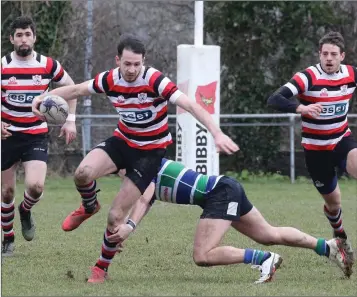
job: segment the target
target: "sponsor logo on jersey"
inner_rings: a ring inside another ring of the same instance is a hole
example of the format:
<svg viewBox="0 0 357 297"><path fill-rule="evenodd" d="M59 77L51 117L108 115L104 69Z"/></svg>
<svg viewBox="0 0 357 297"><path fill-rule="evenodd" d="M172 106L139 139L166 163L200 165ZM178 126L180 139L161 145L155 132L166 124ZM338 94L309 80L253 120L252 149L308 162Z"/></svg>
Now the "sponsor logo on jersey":
<svg viewBox="0 0 357 297"><path fill-rule="evenodd" d="M207 85L201 86L197 86L197 89L195 95L197 104L198 103L199 104L211 114L215 114L215 110L214 106L216 99L216 93L217 81L216 81Z"/></svg>
<svg viewBox="0 0 357 297"><path fill-rule="evenodd" d="M342 115L346 113L348 109L348 104L346 103L339 103L341 104L324 105L320 114L320 116L325 117L329 116Z"/></svg>
<svg viewBox="0 0 357 297"><path fill-rule="evenodd" d="M119 114L124 121L129 122L140 122L145 121L151 118L153 114L152 111L148 110L144 111L119 111Z"/></svg>
<svg viewBox="0 0 357 297"><path fill-rule="evenodd" d="M32 103L33 99L37 96L42 95L39 93L9 93L7 98L8 98L9 101L16 103Z"/></svg>

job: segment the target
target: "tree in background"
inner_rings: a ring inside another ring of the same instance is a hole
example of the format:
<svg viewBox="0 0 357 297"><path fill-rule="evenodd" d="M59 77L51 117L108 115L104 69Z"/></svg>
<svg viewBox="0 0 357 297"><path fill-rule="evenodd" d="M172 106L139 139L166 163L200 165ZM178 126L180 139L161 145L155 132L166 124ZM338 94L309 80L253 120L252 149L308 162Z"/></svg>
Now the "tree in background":
<svg viewBox="0 0 357 297"><path fill-rule="evenodd" d="M71 13L71 1L2 1L1 4L2 24L2 37L1 41L3 54L13 51L13 47L9 40L10 30L9 32L9 27L12 21L17 17L23 15L27 15L33 18L37 25L37 40L35 46L35 50L39 53L57 58L66 54L68 50L66 46L67 40L67 21Z"/></svg>
<svg viewBox="0 0 357 297"><path fill-rule="evenodd" d="M222 71L221 80L221 113L268 113L266 99L278 87L290 79L294 73L318 62L318 41L328 30L336 30L345 35L347 46L347 58L346 63L356 63L356 55L351 49L356 47L356 32L352 33L347 28L352 29L355 21L354 11L339 3L323 2L295 2L291 1L261 2L251 1L247 2L206 2L205 29L216 44L221 46ZM221 158L227 164L235 164L235 169L230 165L229 170L241 170L245 168L251 170L268 169L272 170L280 157L280 146L282 142L282 129L277 127L263 127L251 126L232 130L230 134L235 133L235 139L240 146L241 152L230 157Z"/></svg>

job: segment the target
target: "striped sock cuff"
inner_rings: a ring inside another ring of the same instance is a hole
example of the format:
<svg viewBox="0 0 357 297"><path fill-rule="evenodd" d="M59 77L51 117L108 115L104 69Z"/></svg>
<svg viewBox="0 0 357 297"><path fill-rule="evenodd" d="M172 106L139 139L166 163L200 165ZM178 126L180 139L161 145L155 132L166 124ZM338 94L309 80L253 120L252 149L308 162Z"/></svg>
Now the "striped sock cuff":
<svg viewBox="0 0 357 297"><path fill-rule="evenodd" d="M250 249L245 249L244 259L244 263L246 264L250 264L252 262L253 254L254 250Z"/></svg>
<svg viewBox="0 0 357 297"><path fill-rule="evenodd" d="M315 246L315 251L317 254L322 256L326 254L327 245L326 240L322 238L318 238L316 248Z"/></svg>
<svg viewBox="0 0 357 297"><path fill-rule="evenodd" d="M338 221L340 216L341 216L342 211L341 207L338 211L333 212L327 209L326 205L324 205L324 211L325 215L330 221L335 222L333 221Z"/></svg>
<svg viewBox="0 0 357 297"><path fill-rule="evenodd" d="M43 193L41 193L40 197L36 198L31 197L25 190L24 193L24 199L22 203L22 208L26 211L32 210L30 209L43 197Z"/></svg>
<svg viewBox="0 0 357 297"><path fill-rule="evenodd" d="M12 201L12 202L9 203L1 202L1 209L8 209L12 207L14 207L15 199L15 197Z"/></svg>
<svg viewBox="0 0 357 297"><path fill-rule="evenodd" d="M89 193L93 191L95 191L96 185L96 180L93 181L86 185L82 185L80 186L76 185L77 190L81 193Z"/></svg>

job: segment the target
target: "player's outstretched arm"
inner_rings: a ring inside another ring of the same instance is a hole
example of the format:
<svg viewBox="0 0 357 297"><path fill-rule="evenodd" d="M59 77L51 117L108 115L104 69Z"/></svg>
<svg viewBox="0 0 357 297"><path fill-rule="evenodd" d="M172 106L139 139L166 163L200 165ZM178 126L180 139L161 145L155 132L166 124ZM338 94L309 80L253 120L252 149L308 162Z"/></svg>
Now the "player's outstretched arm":
<svg viewBox="0 0 357 297"><path fill-rule="evenodd" d="M175 104L189 112L199 121L207 128L214 138L217 150L217 152L223 152L228 154L232 154L240 149L238 146L232 139L222 132L220 128L214 121L210 114L203 108L199 104L194 101L189 99L184 93L176 99Z"/></svg>
<svg viewBox="0 0 357 297"><path fill-rule="evenodd" d="M130 214L129 219L133 221L136 225L138 225L142 219L148 212L149 211L152 204L151 202L153 198L155 190L155 184L156 183L152 182L150 184L143 194L136 203L133 208Z"/></svg>
<svg viewBox="0 0 357 297"><path fill-rule="evenodd" d="M46 96L50 94L55 95L62 97L65 101L73 100L80 96L87 96L91 95L90 90L89 92L88 86L91 82L92 81L87 81L80 84L78 84L67 86L57 88L53 90L48 93L35 97L33 101L32 102L32 112L41 118L44 118L39 110L39 106Z"/></svg>
<svg viewBox="0 0 357 297"><path fill-rule="evenodd" d="M119 242L119 244L123 243L135 229L142 219L148 212L151 206L151 201L154 194L155 188L155 184L152 182L143 194L136 203L133 208L131 212L128 220L126 224L119 225L114 231L113 235L108 236L108 242Z"/></svg>

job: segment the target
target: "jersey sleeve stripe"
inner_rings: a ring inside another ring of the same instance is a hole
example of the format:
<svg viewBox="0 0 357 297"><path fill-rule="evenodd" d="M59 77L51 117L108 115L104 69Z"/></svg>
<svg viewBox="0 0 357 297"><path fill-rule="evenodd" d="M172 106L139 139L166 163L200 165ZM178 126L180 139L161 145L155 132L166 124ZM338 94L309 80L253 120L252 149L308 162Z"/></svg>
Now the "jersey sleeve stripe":
<svg viewBox="0 0 357 297"><path fill-rule="evenodd" d="M65 74L65 73L64 69L60 66L60 69L58 73L53 79L54 82L58 82L61 81Z"/></svg>
<svg viewBox="0 0 357 297"><path fill-rule="evenodd" d="M172 82L170 81L166 86L163 92L162 93L164 98L168 100L169 100L172 94L178 89L176 85Z"/></svg>
<svg viewBox="0 0 357 297"><path fill-rule="evenodd" d="M301 72L296 75L301 79L301 80L303 84L303 90L302 88L303 92L304 92L308 91L309 87L309 82L307 77L307 73L305 72Z"/></svg>
<svg viewBox="0 0 357 297"><path fill-rule="evenodd" d="M297 74L293 76L292 80L294 80L298 86L302 93L303 92L305 91L305 85L303 81L299 75Z"/></svg>
<svg viewBox="0 0 357 297"><path fill-rule="evenodd" d="M55 69L53 73L53 76L56 77L61 71L62 70L63 72L63 69L61 65L57 60L53 60L53 63L55 67Z"/></svg>
<svg viewBox="0 0 357 297"><path fill-rule="evenodd" d="M299 92L300 88L298 84L297 84L295 80L292 80L292 81L285 84L285 88L286 87L292 92L293 96L297 95Z"/></svg>
<svg viewBox="0 0 357 297"><path fill-rule="evenodd" d="M356 84L357 86L357 67L354 67L350 65L347 65L348 70L349 74L349 75Z"/></svg>
<svg viewBox="0 0 357 297"><path fill-rule="evenodd" d="M173 93L171 95L169 99L170 102L174 104L175 104L176 100L182 95L183 95L183 91L182 93L179 89L175 89L177 90Z"/></svg>
<svg viewBox="0 0 357 297"><path fill-rule="evenodd" d="M164 97L166 94L164 94L165 89L169 84L171 81L166 77L164 77L160 83L158 87L158 91L160 95L161 93ZM166 92L167 94L167 89Z"/></svg>
<svg viewBox="0 0 357 297"><path fill-rule="evenodd" d="M152 84L155 93L159 95L159 96L163 96L162 92L159 91L159 87L161 83L165 78L165 77L162 73L158 73L158 75L153 83L153 86ZM157 74L155 72L155 74L153 76ZM150 81L152 79L151 77Z"/></svg>
<svg viewBox="0 0 357 297"><path fill-rule="evenodd" d="M153 88L156 93L159 94L158 91L158 87L161 81L164 77L160 72L153 68L149 68L147 72L146 79L148 82L149 86ZM160 76L161 78L161 79L157 85L156 89L155 90L155 86L154 86L157 81L157 80Z"/></svg>
<svg viewBox="0 0 357 297"><path fill-rule="evenodd" d="M49 74L53 75L53 74L55 71L56 64L55 66L53 59L48 57L47 58L46 65L46 69Z"/></svg>
<svg viewBox="0 0 357 297"><path fill-rule="evenodd" d="M103 79L103 89L106 93L110 91L113 87L114 85L114 80L113 73L114 69L113 69L108 72L104 74Z"/></svg>
<svg viewBox="0 0 357 297"><path fill-rule="evenodd" d="M307 87L305 91L308 91L309 87L315 84L315 83L317 79L315 72L318 72L317 68L315 67L311 68L309 68L302 72L305 76L307 80Z"/></svg>
<svg viewBox="0 0 357 297"><path fill-rule="evenodd" d="M95 93L103 93L105 92L103 88L103 75L108 72L103 72L96 75L93 81L93 89Z"/></svg>

